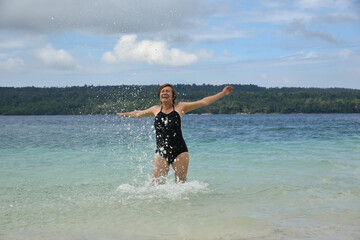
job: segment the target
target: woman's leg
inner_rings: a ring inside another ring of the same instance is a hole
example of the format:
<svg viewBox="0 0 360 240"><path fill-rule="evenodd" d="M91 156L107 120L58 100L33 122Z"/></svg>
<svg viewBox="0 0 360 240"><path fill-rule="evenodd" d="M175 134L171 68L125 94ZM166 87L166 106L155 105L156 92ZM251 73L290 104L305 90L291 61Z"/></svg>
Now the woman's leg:
<svg viewBox="0 0 360 240"><path fill-rule="evenodd" d="M188 167L189 163L189 154L188 152L184 152L180 154L172 164L173 168L175 172L175 178L176 182L186 182L187 176Z"/></svg>
<svg viewBox="0 0 360 240"><path fill-rule="evenodd" d="M158 154L156 154L153 170L153 183L160 184L166 183L165 182L165 178L167 175L169 171L169 168L170 164L162 157Z"/></svg>

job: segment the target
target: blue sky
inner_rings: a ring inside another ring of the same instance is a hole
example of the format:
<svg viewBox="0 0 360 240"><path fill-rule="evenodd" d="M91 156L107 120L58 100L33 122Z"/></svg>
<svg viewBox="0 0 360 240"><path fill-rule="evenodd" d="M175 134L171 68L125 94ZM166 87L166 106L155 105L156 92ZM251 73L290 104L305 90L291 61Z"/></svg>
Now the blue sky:
<svg viewBox="0 0 360 240"><path fill-rule="evenodd" d="M254 84L266 87L340 87L360 89L360 0L247 0L220 1L190 0L76 0L1 0L0 5L0 86L47 86L117 85L124 84L161 84L166 82L188 84Z"/></svg>

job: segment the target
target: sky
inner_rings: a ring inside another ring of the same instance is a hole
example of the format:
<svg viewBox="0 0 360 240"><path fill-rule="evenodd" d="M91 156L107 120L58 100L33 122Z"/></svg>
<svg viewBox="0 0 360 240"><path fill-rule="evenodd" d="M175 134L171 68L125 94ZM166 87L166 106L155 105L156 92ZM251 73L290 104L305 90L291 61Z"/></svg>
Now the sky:
<svg viewBox="0 0 360 240"><path fill-rule="evenodd" d="M253 84L264 87L339 87L360 89L360 0L201 0L10 0L0 0L0 87L57 87L90 85L155 84L171 83L176 84Z"/></svg>

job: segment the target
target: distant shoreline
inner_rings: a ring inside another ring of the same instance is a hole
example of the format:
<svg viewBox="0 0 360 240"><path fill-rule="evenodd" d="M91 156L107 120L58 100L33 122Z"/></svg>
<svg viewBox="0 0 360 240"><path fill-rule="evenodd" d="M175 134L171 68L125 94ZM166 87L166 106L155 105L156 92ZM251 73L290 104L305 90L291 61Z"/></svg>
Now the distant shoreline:
<svg viewBox="0 0 360 240"><path fill-rule="evenodd" d="M149 108L160 103L156 95L159 85L130 85L108 86L84 86L80 87L46 88L26 87L22 88L8 87L0 87L0 115L112 115L117 113ZM266 88L253 85L239 85L233 84L234 89L233 93L225 98L206 107L195 110L190 114L284 114L360 113L360 90L354 89L336 88ZM179 94L178 101L196 101L205 97L221 91L225 85L189 85L180 84L174 85Z"/></svg>
<svg viewBox="0 0 360 240"><path fill-rule="evenodd" d="M199 113L187 113L184 115L191 116L202 116L223 115L311 115L311 114L315 115L319 115L344 114L348 115L355 114L360 114L360 113L207 113L203 114ZM10 115L0 114L0 117L15 116L118 116L115 114L16 114Z"/></svg>

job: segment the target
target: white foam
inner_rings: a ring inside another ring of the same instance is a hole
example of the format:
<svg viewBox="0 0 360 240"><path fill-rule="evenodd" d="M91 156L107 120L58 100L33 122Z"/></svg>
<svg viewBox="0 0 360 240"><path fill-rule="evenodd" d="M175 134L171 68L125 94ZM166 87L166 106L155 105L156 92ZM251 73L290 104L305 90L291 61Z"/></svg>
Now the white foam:
<svg viewBox="0 0 360 240"><path fill-rule="evenodd" d="M128 184L122 184L117 188L116 193L120 201L129 200L137 200L166 199L174 200L181 199L189 199L190 195L195 195L199 193L205 193L210 191L208 188L208 184L194 180L189 182L181 183L176 183L173 181L168 181L164 184L155 185L151 184L151 181L147 181L146 183L141 186L136 186Z"/></svg>

